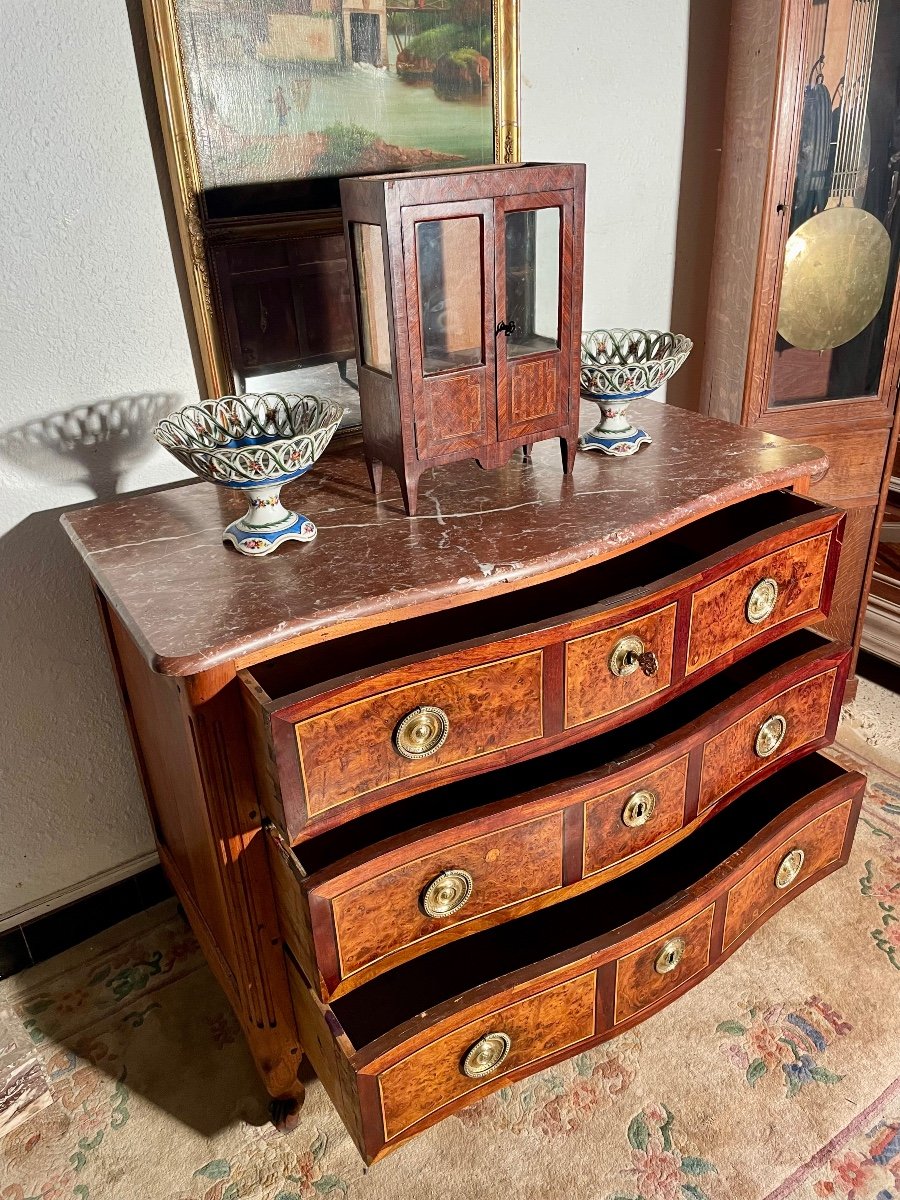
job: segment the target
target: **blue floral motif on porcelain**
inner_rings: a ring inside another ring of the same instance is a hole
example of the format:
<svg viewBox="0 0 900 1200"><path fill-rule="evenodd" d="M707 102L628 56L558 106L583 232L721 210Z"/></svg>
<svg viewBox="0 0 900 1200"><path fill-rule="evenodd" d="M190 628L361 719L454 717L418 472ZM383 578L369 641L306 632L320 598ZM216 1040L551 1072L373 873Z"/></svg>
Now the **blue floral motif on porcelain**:
<svg viewBox="0 0 900 1200"><path fill-rule="evenodd" d="M580 378L582 396L597 403L601 412L601 421L578 441L582 450L597 450L612 456L622 457L634 454L643 445L652 443L646 431L632 426L625 412L632 400L649 395L675 374L690 353L693 343L686 336L654 330L599 329L583 333Z"/></svg>
<svg viewBox="0 0 900 1200"><path fill-rule="evenodd" d="M344 411L339 405L313 397L270 393L226 397L191 405L160 421L155 432L157 440L188 468L201 477L247 493L248 510L224 530L222 539L249 556L265 556L287 541L308 542L315 538L318 530L310 519L285 508L280 499L281 486L304 475L317 461L337 429Z"/></svg>

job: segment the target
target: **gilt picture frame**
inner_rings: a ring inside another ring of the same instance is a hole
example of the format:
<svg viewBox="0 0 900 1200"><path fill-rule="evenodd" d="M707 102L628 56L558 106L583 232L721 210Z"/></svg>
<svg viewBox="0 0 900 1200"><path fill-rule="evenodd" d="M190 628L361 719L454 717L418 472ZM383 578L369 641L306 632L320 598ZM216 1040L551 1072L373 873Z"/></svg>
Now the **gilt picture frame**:
<svg viewBox="0 0 900 1200"><path fill-rule="evenodd" d="M143 0L144 17L173 201L206 395L224 395L242 386L246 368L236 361L236 313L229 307L230 281L221 273L229 249L262 245L281 236L296 246L331 248L300 257L326 260L333 279L344 269L333 257L341 229L337 181L339 175L519 160L519 83L518 0L231 0Z"/></svg>

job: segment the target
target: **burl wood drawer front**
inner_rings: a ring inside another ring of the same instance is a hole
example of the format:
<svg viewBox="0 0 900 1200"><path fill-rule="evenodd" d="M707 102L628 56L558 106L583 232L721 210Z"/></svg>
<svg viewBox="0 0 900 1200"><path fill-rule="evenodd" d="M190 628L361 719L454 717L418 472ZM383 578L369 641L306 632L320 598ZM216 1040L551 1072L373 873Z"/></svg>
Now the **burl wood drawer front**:
<svg viewBox="0 0 900 1200"><path fill-rule="evenodd" d="M643 617L568 641L565 650L566 677L565 690L565 727L570 728L625 709L668 688L672 679L676 610L677 605L670 605ZM643 653L653 657L643 667L636 659ZM634 659L626 660L623 674L616 673L626 655L633 655Z"/></svg>
<svg viewBox="0 0 900 1200"><path fill-rule="evenodd" d="M699 806L701 812L734 788L800 747L814 742L824 736L832 715L833 701L839 704L841 698L834 693L838 672L837 668L821 673L790 688L711 738L703 750Z"/></svg>
<svg viewBox="0 0 900 1200"><path fill-rule="evenodd" d="M824 813L792 836L782 842L749 874L732 888L728 896L723 938L723 950L727 950L732 943L776 906L787 901L792 890L801 885L817 872L837 862L841 856L850 820L854 813L854 802L850 800Z"/></svg>
<svg viewBox="0 0 900 1200"><path fill-rule="evenodd" d="M552 891L562 885L563 851L563 812L557 812L474 838L400 866L335 896L331 903L339 957L339 971L342 978L402 947L412 946L435 934L520 901ZM316 890L311 891L311 900L315 904ZM440 915L430 917L426 908Z"/></svg>
<svg viewBox="0 0 900 1200"><path fill-rule="evenodd" d="M805 615L818 613L822 607L826 566L832 535L828 533L801 541L759 559L698 590L691 599L690 620L686 674L690 674L777 626Z"/></svg>
<svg viewBox="0 0 900 1200"><path fill-rule="evenodd" d="M311 816L396 782L542 737L542 653L537 651L434 678L351 703L298 722L296 736L308 811ZM414 759L403 757L395 743L396 732L403 719L423 706L439 709L446 724L446 737L439 749L425 757Z"/></svg>
<svg viewBox="0 0 900 1200"><path fill-rule="evenodd" d="M584 807L583 875L588 876L625 860L680 830L684 821L686 784L689 756L684 754L674 762L649 773L629 784L587 801Z"/></svg>
<svg viewBox="0 0 900 1200"><path fill-rule="evenodd" d="M488 1082L492 1084L510 1072L537 1065L548 1056L592 1038L595 1030L596 972L591 972L483 1017L432 1043L381 1074L378 1079L385 1140L395 1138L410 1127ZM465 1073L467 1055L477 1065L478 1045L491 1038L482 1061L488 1065L492 1057L503 1056L497 1066L474 1078Z"/></svg>
<svg viewBox="0 0 900 1200"><path fill-rule="evenodd" d="M707 966L711 957L711 940L714 908L712 904L699 914L671 929L667 933L619 960L616 967L614 1022L619 1023L629 1019L656 1002Z"/></svg>
<svg viewBox="0 0 900 1200"><path fill-rule="evenodd" d="M666 852L664 857L563 902L558 909L535 912L510 925L483 930L471 943L447 944L326 1004L303 982L299 969L289 962L301 1043L368 1163L435 1121L495 1089L620 1032L678 996L710 972L757 927L808 886L846 861L864 789L865 778L817 755L787 765Z"/></svg>

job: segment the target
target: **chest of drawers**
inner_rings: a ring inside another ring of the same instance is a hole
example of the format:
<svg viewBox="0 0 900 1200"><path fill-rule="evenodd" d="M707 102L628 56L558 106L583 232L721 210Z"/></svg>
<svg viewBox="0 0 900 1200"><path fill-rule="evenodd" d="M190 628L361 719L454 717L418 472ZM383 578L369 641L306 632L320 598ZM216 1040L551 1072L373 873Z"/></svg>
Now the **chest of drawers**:
<svg viewBox="0 0 900 1200"><path fill-rule="evenodd" d="M491 474L465 463L442 470L411 521L397 498L371 503L363 463L352 448L333 455L305 483L304 503L321 530L317 543L260 561L240 559L217 541L233 500L210 485L193 484L70 514L64 521L93 578L162 859L216 975L234 1007L285 1129L302 1119L299 1065L307 1057L367 1162L374 1160L463 1104L628 1028L692 987L793 896L847 860L865 780L816 755L834 736L851 655L814 628L827 617L843 533L843 513L803 495L826 464L809 448L644 401L641 414L655 441L637 460L579 459L572 478L561 477L550 450ZM702 464L688 450L703 440Z"/></svg>

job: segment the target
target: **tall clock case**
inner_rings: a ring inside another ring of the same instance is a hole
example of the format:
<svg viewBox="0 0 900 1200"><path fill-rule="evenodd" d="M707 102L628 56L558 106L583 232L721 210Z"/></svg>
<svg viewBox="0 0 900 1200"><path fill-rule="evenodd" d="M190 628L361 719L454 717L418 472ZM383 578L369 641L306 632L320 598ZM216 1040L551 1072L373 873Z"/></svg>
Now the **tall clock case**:
<svg viewBox="0 0 900 1200"><path fill-rule="evenodd" d="M848 508L847 534L828 632L858 646L865 598L897 432L897 397L900 374L900 323L897 280L900 254L900 0L733 0L723 149L700 409L713 415L805 441L826 450L832 466L814 485L813 494Z"/></svg>

